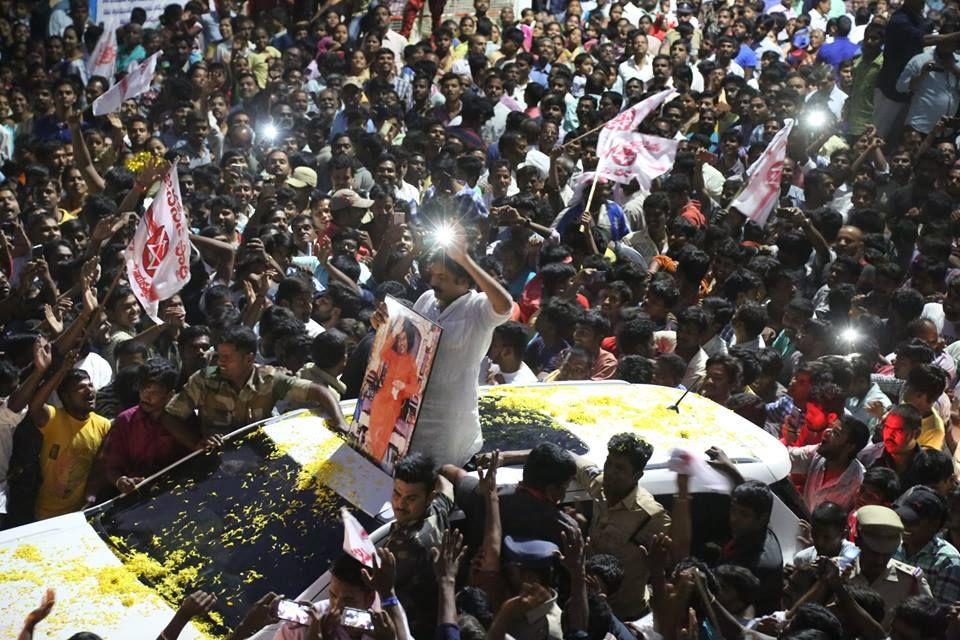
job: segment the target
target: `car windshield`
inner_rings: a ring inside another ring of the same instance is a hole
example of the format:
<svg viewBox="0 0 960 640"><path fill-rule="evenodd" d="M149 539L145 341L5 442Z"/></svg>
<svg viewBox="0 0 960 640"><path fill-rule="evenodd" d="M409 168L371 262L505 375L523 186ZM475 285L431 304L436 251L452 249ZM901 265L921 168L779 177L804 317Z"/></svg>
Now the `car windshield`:
<svg viewBox="0 0 960 640"><path fill-rule="evenodd" d="M340 509L350 504L316 480L324 475L322 468L302 467L280 451L260 428L226 443L217 455L201 455L186 461L133 494L121 498L91 518L91 523L127 566L176 609L186 595L197 589L218 593L213 632L221 635L237 624L251 605L266 593L275 589L296 596L327 570L341 550L343 536ZM356 510L351 510L365 528L371 531L377 526L373 519Z"/></svg>

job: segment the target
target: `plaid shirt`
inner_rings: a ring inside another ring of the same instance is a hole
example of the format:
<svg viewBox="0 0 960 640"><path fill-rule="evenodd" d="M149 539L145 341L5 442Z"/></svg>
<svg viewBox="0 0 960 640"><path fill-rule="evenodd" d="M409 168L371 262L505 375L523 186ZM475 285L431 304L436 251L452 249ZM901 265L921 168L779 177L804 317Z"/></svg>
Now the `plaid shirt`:
<svg viewBox="0 0 960 640"><path fill-rule="evenodd" d="M915 555L911 557L907 556L903 546L895 553L894 558L922 569L929 583L933 596L941 603L945 605L952 605L960 599L960 551L939 536L936 536Z"/></svg>

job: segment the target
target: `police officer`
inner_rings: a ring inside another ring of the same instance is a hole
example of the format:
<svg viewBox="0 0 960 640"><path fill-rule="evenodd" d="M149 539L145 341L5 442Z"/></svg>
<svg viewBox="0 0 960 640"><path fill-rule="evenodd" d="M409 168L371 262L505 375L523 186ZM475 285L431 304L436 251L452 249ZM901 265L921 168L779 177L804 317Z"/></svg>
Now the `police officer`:
<svg viewBox="0 0 960 640"><path fill-rule="evenodd" d="M223 334L217 348L218 364L198 371L191 376L184 387L166 406L163 425L179 440L190 447L219 445L221 436L253 422L268 418L277 402L284 400L295 407L315 402L331 421L333 428L346 431L347 427L337 402L326 387L284 373L269 366L255 364L258 338L248 327L229 328ZM200 436L185 423L198 413L200 428Z"/></svg>
<svg viewBox="0 0 960 640"><path fill-rule="evenodd" d="M932 594L921 569L893 559L893 555L899 548L904 525L895 511L884 506L870 505L861 508L856 512L857 524L857 534L856 543L861 552L855 566L851 583L871 588L881 596L885 604L884 628L889 631L895 606L910 596Z"/></svg>

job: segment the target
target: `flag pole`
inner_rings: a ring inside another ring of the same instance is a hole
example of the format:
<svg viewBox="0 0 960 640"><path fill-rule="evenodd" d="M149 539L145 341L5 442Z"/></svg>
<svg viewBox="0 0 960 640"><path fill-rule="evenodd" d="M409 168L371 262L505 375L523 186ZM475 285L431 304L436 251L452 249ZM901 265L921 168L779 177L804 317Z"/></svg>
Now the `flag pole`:
<svg viewBox="0 0 960 640"><path fill-rule="evenodd" d="M599 179L599 172L595 169L592 183L584 209L584 213L585 212L589 213L589 211ZM579 228L580 232L583 233L586 231L584 226L582 223Z"/></svg>
<svg viewBox="0 0 960 640"><path fill-rule="evenodd" d="M607 124L615 119L626 111L619 112L611 118L605 121L584 133L570 140L565 141L559 146L562 148L594 133L604 128ZM630 107L631 109L637 106L636 104ZM672 97L672 94L667 97ZM646 98L650 100L650 97Z"/></svg>

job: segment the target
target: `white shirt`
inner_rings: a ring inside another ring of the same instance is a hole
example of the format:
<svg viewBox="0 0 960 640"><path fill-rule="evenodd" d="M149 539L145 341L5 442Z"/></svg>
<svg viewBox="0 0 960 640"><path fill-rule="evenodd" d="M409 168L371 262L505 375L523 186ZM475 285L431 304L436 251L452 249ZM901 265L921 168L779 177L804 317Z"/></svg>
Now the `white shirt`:
<svg viewBox="0 0 960 640"><path fill-rule="evenodd" d="M859 460L854 459L840 476L830 481L825 480L825 471L826 461L818 452L819 444L801 447L789 447L788 451L791 463L791 472L803 475L806 479L801 493L807 509L811 512L820 504L826 501L834 502L846 510L850 510L862 482L866 467Z"/></svg>
<svg viewBox="0 0 960 640"><path fill-rule="evenodd" d="M7 403L8 398L4 398L0 407L0 514L7 514L7 494L8 488L7 477L13 446L13 435L16 428L26 415L28 407L24 407L19 413L9 410Z"/></svg>
<svg viewBox="0 0 960 640"><path fill-rule="evenodd" d="M309 318L305 325L306 331L310 338L314 338L322 333L326 332L325 331L324 327L317 322L311 318Z"/></svg>
<svg viewBox="0 0 960 640"><path fill-rule="evenodd" d="M504 381L502 384L509 385L518 385L539 383L539 380L526 363L522 362L518 370L511 373L503 372L497 364L493 363L485 356L482 362L478 379L478 383L482 385L490 384L487 380L490 373L501 376Z"/></svg>
<svg viewBox="0 0 960 640"><path fill-rule="evenodd" d="M942 66L934 57L933 48L911 58L902 72L897 82L896 89L901 92L908 93L911 80L922 74L922 78L912 94L906 121L906 125L911 127L924 134L930 133L941 117L954 115L960 105L960 79L948 70L924 72L922 67L930 61ZM955 61L960 61L954 53Z"/></svg>
<svg viewBox="0 0 960 640"><path fill-rule="evenodd" d="M398 73L402 70L404 57L403 52L408 43L407 38L388 28L383 37L382 42L382 46L393 51L395 59L396 68Z"/></svg>
<svg viewBox="0 0 960 640"><path fill-rule="evenodd" d="M683 377L681 383L685 388L695 392L699 390L701 384L706 375L706 363L709 357L701 347L697 352L690 360Z"/></svg>
<svg viewBox="0 0 960 640"><path fill-rule="evenodd" d="M618 68L618 73L624 84L629 80L636 77L645 83L653 77L652 62L653 56L648 53L643 60L643 65L638 65L634 57L633 57L621 63Z"/></svg>
<svg viewBox="0 0 960 640"><path fill-rule="evenodd" d="M478 379L481 362L487 351L495 327L509 320L510 312L500 314L496 313L486 295L471 290L441 310L433 290L427 290L415 303L414 310L442 327L443 331L436 354L411 445L411 450L431 454L436 465L449 464L463 465L482 445L478 408Z"/></svg>

